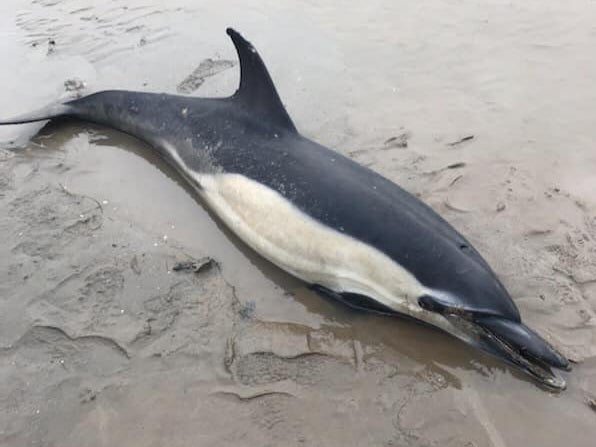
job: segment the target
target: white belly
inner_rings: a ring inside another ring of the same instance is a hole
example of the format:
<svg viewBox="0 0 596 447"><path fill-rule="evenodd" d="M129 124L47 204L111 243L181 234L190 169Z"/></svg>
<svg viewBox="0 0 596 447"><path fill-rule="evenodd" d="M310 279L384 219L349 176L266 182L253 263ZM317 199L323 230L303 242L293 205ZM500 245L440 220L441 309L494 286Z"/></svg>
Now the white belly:
<svg viewBox="0 0 596 447"><path fill-rule="evenodd" d="M325 226L301 211L277 192L242 175L214 173L192 175L202 188L200 192L207 204L239 238L261 255L289 273L311 284L319 284L338 292L350 292L363 294L375 299L389 307L404 313L418 313L420 309L415 300L425 292L423 287L416 278L380 251L349 236Z"/></svg>

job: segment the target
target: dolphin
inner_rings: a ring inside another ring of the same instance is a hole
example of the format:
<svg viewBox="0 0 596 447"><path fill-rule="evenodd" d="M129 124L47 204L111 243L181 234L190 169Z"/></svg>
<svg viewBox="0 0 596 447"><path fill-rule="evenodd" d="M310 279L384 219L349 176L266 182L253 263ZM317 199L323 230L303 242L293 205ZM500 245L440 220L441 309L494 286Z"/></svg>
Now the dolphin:
<svg viewBox="0 0 596 447"><path fill-rule="evenodd" d="M428 206L388 179L342 155L300 135L282 103L267 69L255 48L236 31L228 27L227 31L238 53L241 74L239 88L232 96L223 98L201 98L131 91L103 91L47 107L39 111L4 121L0 124L16 124L67 117L113 128L144 140L193 187L204 202L245 244L277 266L309 284L315 291L358 309L384 314L410 317L438 328L517 367L550 389L563 390L567 384L551 368L569 370L569 361L522 321L516 305L491 268L469 241Z"/></svg>

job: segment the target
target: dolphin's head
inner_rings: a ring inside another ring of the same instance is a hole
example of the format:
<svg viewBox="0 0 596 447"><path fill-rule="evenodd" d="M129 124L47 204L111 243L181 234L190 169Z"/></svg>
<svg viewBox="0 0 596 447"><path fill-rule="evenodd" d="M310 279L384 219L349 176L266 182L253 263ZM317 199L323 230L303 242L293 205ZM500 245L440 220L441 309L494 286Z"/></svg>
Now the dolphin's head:
<svg viewBox="0 0 596 447"><path fill-rule="evenodd" d="M550 389L563 390L566 386L565 380L555 374L551 368L570 370L570 362L539 335L521 322L519 315L504 315L485 309L477 310L465 305L466 301L465 297L456 297L444 292L430 291L418 299L418 305L426 311L441 317L444 321L441 327L469 344L482 350L517 367ZM510 297L504 287L499 290L491 290L491 295L499 297L504 301L511 301Z"/></svg>
<svg viewBox="0 0 596 447"><path fill-rule="evenodd" d="M418 298L417 304L431 316L433 321L439 321L441 327L462 340L516 366L549 388L561 390L565 388L565 381L553 373L551 368L570 370L569 361L540 336L522 323L518 309L505 288L488 265L473 248L467 247L457 253L452 252L440 271L427 271L426 283L432 282L432 288L427 289L423 295Z"/></svg>

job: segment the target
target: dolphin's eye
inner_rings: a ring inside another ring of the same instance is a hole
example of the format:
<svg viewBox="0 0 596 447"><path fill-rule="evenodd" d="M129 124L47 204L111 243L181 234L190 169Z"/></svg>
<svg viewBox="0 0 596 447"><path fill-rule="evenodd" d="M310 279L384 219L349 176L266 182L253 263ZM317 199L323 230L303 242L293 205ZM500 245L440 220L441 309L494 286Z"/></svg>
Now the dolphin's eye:
<svg viewBox="0 0 596 447"><path fill-rule="evenodd" d="M469 248L470 247L466 244L463 243L459 245L459 248L463 251L467 251Z"/></svg>
<svg viewBox="0 0 596 447"><path fill-rule="evenodd" d="M429 296L425 295L422 296L418 298L418 303L420 307L426 310L432 311L432 301Z"/></svg>
<svg viewBox="0 0 596 447"><path fill-rule="evenodd" d="M419 306L425 310L444 315L447 314L456 314L463 315L464 310L461 305L461 304L457 298L447 293L436 291L437 295L426 294L419 297L418 302Z"/></svg>
<svg viewBox="0 0 596 447"><path fill-rule="evenodd" d="M418 302L419 306L425 310L433 312L440 313L445 310L446 306L443 304L438 302L436 299L429 295L424 295L418 298Z"/></svg>

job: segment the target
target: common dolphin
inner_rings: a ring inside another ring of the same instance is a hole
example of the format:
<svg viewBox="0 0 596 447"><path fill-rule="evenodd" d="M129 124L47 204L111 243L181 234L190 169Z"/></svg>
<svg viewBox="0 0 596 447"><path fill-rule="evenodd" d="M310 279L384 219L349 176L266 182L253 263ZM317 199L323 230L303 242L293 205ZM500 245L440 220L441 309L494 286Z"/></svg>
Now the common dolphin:
<svg viewBox="0 0 596 447"><path fill-rule="evenodd" d="M357 308L385 314L409 316L439 328L521 369L542 384L555 389L564 389L566 381L552 372L551 367L569 369L569 361L536 333L522 323L517 307L489 265L466 239L432 209L394 183L338 153L300 135L282 103L266 67L254 47L230 27L227 31L238 53L241 74L239 89L229 98L200 98L130 91L104 91L52 106L30 114L4 121L0 124L16 124L62 117L70 117L120 130L148 143L193 186L210 209L245 243L269 261L309 284L317 291Z"/></svg>

